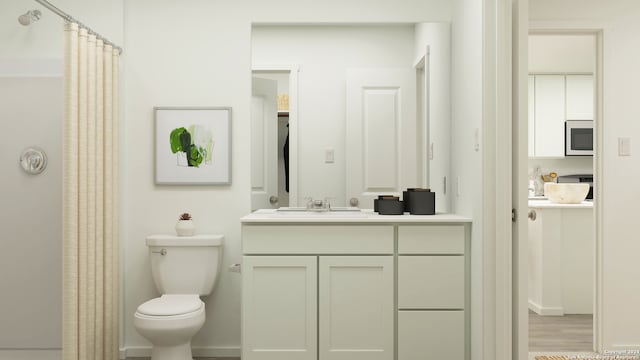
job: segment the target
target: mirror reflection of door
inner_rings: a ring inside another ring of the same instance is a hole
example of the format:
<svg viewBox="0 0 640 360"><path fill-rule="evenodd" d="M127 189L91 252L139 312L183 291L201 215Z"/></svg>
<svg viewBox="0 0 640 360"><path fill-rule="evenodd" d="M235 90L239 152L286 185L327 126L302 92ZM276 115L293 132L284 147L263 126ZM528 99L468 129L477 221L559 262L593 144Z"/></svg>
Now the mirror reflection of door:
<svg viewBox="0 0 640 360"><path fill-rule="evenodd" d="M252 85L251 120L251 166L252 210L264 208L278 208L277 179L277 121L277 81L253 77Z"/></svg>

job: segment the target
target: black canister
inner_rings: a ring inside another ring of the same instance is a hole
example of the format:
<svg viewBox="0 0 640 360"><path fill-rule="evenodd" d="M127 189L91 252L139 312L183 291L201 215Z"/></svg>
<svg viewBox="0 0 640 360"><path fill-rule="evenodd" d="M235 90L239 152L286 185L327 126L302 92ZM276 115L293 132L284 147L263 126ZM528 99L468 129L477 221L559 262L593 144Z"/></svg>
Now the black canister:
<svg viewBox="0 0 640 360"><path fill-rule="evenodd" d="M392 196L382 195L377 198L379 199L374 199L374 211L378 212L381 215L402 215L404 212L404 206L402 201L396 196Z"/></svg>
<svg viewBox="0 0 640 360"><path fill-rule="evenodd" d="M405 194L404 202L410 204L406 207L406 211L413 215L435 215L435 192L431 192L430 189L409 189Z"/></svg>

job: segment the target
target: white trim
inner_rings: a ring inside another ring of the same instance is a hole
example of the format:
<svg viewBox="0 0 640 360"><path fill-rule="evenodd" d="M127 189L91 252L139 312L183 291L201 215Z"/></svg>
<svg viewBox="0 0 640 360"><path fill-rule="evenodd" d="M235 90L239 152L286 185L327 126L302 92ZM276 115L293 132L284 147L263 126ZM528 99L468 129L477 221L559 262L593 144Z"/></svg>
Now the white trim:
<svg viewBox="0 0 640 360"><path fill-rule="evenodd" d="M512 332L512 360L528 360L529 356L528 341L528 275L526 267L528 263L528 153L528 24L528 0L514 0L513 35L513 43L512 54L513 68L512 76L513 96L512 100L513 118L513 153L515 157L513 164L512 207L516 209L518 218L513 227L513 269L513 294L512 313L513 319ZM524 271L520 268L521 264L525 267Z"/></svg>
<svg viewBox="0 0 640 360"><path fill-rule="evenodd" d="M528 300L528 309L532 310L533 311L537 314L541 316L563 316L564 314L564 308L560 307L543 307L540 305L536 303L531 300ZM516 340L515 338L514 341Z"/></svg>
<svg viewBox="0 0 640 360"><path fill-rule="evenodd" d="M483 99L483 201L484 278L485 295L484 300L484 332L491 337L485 339L484 359L508 360L512 358L513 333L512 328L513 290L512 277L513 273L512 260L512 224L511 219L512 197L512 50L512 0L485 0L484 54Z"/></svg>
<svg viewBox="0 0 640 360"><path fill-rule="evenodd" d="M289 134L291 135L289 139L289 206L298 206L299 195L298 190L299 167L298 164L298 140L299 136L298 129L299 128L298 121L299 117L298 108L298 81L299 65L295 64L284 65L280 64L269 65L259 64L257 65L252 65L252 72L285 72L289 74Z"/></svg>
<svg viewBox="0 0 640 360"><path fill-rule="evenodd" d="M194 357L235 357L239 358L241 353L241 348L238 346L231 347L223 346L205 346L207 347L192 346L192 353ZM124 360L128 357L150 357L152 348L151 346L132 346L119 349L120 360Z"/></svg>
<svg viewBox="0 0 640 360"><path fill-rule="evenodd" d="M595 135L594 158L594 182L599 185L594 188L594 211L595 223L594 227L595 243L595 287L593 320L593 339L594 351L600 353L604 352L604 340L603 327L604 309L603 294L604 270L603 261L604 217L603 213L604 209L603 202L605 198L603 192L604 177L603 152L604 137L603 132L603 79L604 75L603 58L604 51L603 44L604 23L596 21L538 21L529 23L529 34L592 35L596 37L596 58L595 81L596 90L594 127Z"/></svg>
<svg viewBox="0 0 640 360"><path fill-rule="evenodd" d="M595 229L594 230L596 246L595 253L595 277L594 320L593 325L594 341L594 351L601 353L604 351L604 327L602 326L604 315L604 292L603 288L604 280L604 209L603 202L605 198L603 194L604 174L604 132L603 91L604 79L603 58L604 54L603 41L603 29L595 31L596 41L596 76L595 80L596 86L596 104L594 129L596 136L595 142L594 163L595 176L594 180L596 184L594 196L595 203L594 204Z"/></svg>

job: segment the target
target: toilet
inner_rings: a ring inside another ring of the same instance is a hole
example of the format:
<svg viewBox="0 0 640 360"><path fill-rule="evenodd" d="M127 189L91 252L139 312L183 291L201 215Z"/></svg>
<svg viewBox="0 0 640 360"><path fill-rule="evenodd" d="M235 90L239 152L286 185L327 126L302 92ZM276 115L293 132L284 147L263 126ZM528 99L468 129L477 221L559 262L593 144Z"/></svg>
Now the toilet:
<svg viewBox="0 0 640 360"><path fill-rule="evenodd" d="M191 345L191 338L198 332L205 322L205 305L199 297L208 295L212 292L217 278L222 250L223 235L203 235L190 236L156 235L147 236L146 241L149 251L151 270L155 285L161 296L147 301L139 306L135 314L134 324L137 331L153 344L151 360L192 360Z"/></svg>

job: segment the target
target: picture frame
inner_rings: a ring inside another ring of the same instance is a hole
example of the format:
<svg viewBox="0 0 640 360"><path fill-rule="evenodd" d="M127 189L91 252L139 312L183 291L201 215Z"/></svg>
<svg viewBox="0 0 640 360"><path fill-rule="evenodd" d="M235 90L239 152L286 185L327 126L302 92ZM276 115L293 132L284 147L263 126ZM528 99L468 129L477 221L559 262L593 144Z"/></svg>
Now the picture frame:
<svg viewBox="0 0 640 360"><path fill-rule="evenodd" d="M155 184L160 185L231 185L231 123L232 113L230 107L154 107L155 131Z"/></svg>

